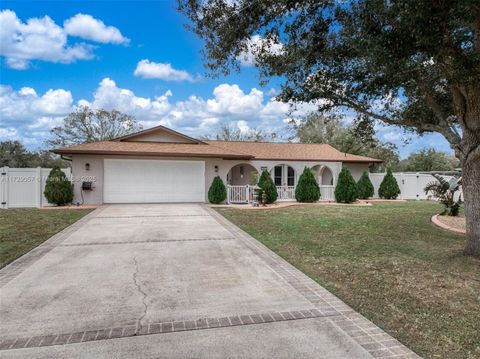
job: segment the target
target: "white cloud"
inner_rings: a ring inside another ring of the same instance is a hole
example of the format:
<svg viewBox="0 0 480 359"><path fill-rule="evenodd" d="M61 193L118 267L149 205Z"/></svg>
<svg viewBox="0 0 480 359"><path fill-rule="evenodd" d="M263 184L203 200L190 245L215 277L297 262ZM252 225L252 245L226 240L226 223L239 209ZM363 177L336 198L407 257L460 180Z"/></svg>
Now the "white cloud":
<svg viewBox="0 0 480 359"><path fill-rule="evenodd" d="M32 88L28 87L24 87L16 91L8 86L0 85L0 139L5 140L19 139L26 144L36 147L42 145L47 137L50 129L56 125L60 124L62 119L73 109L73 98L71 92L63 89L51 89L40 95Z"/></svg>
<svg viewBox="0 0 480 359"><path fill-rule="evenodd" d="M125 44L129 43L129 39L123 36L118 28L111 26L106 26L101 20L93 18L91 15L79 13L64 22L64 29L66 34L102 43Z"/></svg>
<svg viewBox="0 0 480 359"><path fill-rule="evenodd" d="M0 128L6 136L12 128L17 129L19 138L32 146L38 146L43 144L51 128L61 123L62 119L77 106L87 106L109 110L116 109L133 116L143 124L146 128L161 124L197 137L213 135L221 122L234 122L242 132L254 128L258 128L268 133L279 132L284 129L291 116L289 105L270 99L260 90L253 88L248 92L244 92L237 84L222 84L214 88L212 95L208 98L192 95L184 100L172 102L172 92L168 90L161 95L149 97L138 96L131 90L119 87L111 78L104 78L93 93L92 98L75 101L70 91L63 89L51 89L42 94L29 87L25 87L15 90L8 86L0 86ZM299 115L311 110L314 106L303 105L295 112Z"/></svg>
<svg viewBox="0 0 480 359"><path fill-rule="evenodd" d="M383 134L383 138L388 141L390 141L399 140L403 138L402 134L399 129L397 129Z"/></svg>
<svg viewBox="0 0 480 359"><path fill-rule="evenodd" d="M140 97L135 95L133 91L126 89L119 88L114 81L109 78L104 78L99 84L99 86L93 95L93 100L89 101L84 99L79 101L78 104L88 106L95 108L101 108L109 110L116 109L120 111L134 116L139 120L150 120L159 119L171 110L172 105L169 102L168 98L173 94L169 90L165 94L151 98Z"/></svg>
<svg viewBox="0 0 480 359"><path fill-rule="evenodd" d="M0 140L9 140L16 139L18 135L18 131L14 128L0 128Z"/></svg>
<svg viewBox="0 0 480 359"><path fill-rule="evenodd" d="M264 38L259 35L254 35L247 41L246 46L246 50L241 53L238 57L239 62L243 66L255 66L259 52L264 50L268 51L271 55L281 55L284 49L283 44L274 42L273 40L269 40Z"/></svg>
<svg viewBox="0 0 480 359"><path fill-rule="evenodd" d="M54 117L50 117L44 116L34 120L34 122L28 125L27 128L33 130L39 130L44 132L48 132L53 127L61 125L64 118L64 116Z"/></svg>
<svg viewBox="0 0 480 359"><path fill-rule="evenodd" d="M30 122L35 119L44 116L58 116L66 114L72 109L73 99L71 92L61 89L50 89L42 95L40 97L33 88L28 87L24 87L15 92L11 87L0 85L0 112L1 124L16 124L26 122Z"/></svg>
<svg viewBox="0 0 480 359"><path fill-rule="evenodd" d="M68 44L68 31L55 23L48 15L41 18L30 18L24 23L19 19L14 11L4 9L0 14L0 55L5 57L7 66L14 69L21 70L28 68L32 60L38 60L57 63L70 63L80 60L93 59L94 45L83 43ZM73 20L73 25L78 24L70 31L77 30L77 36L98 42L108 42L117 43L121 40L126 41L116 28L106 26L100 21L88 15L79 14L66 21L69 25ZM81 34L81 27L79 23L82 17L76 18L80 15L89 18L96 27L89 28L96 33L92 34L87 31Z"/></svg>
<svg viewBox="0 0 480 359"><path fill-rule="evenodd" d="M133 75L140 77L150 79L159 79L167 81L188 81L192 82L195 80L193 76L184 70L179 70L175 69L168 63L158 63L152 62L147 59L142 59L144 60L139 61Z"/></svg>
<svg viewBox="0 0 480 359"><path fill-rule="evenodd" d="M172 92L168 91L162 95L154 97L139 97L131 90L120 88L112 79L106 78L99 83L99 87L94 93L92 101L80 100L78 105L87 105L95 108L116 109L134 116L146 127L162 124L195 136L206 135L212 135L219 123L224 122L236 122L243 128L257 128L267 131L278 132L280 127L285 127L291 116L298 116L314 109L314 105L300 105L294 113L290 113L290 105L270 99L266 99L263 92L253 87L247 94L237 84L222 84L213 89L213 97L205 99L199 96L192 95L185 100L175 102L171 101Z"/></svg>

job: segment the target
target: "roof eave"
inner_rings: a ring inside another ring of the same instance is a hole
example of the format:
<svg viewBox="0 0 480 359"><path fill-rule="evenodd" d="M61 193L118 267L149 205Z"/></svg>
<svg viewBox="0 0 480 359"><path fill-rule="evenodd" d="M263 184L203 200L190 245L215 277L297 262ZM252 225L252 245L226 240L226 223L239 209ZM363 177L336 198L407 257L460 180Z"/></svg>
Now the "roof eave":
<svg viewBox="0 0 480 359"><path fill-rule="evenodd" d="M288 161L311 162L338 162L361 163L381 163L385 161L375 159L321 159L308 159L290 158L286 159L284 158L280 158L258 157L254 157L253 160L270 161Z"/></svg>
<svg viewBox="0 0 480 359"><path fill-rule="evenodd" d="M254 158L250 156L231 154L213 154L191 153L165 152L148 152L140 151L136 152L128 151L119 151L97 150L54 149L50 151L56 154L67 155L111 155L134 156L140 156L163 157L184 157L207 158L237 159L249 160Z"/></svg>

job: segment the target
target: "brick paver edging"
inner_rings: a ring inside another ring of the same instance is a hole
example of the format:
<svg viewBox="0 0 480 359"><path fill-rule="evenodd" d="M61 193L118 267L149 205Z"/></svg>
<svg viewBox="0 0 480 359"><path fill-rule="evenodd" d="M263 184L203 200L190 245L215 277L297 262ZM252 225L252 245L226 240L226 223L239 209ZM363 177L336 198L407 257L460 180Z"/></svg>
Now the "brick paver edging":
<svg viewBox="0 0 480 359"><path fill-rule="evenodd" d="M194 320L178 321L156 322L141 326L132 325L71 333L40 336L36 336L27 338L7 339L0 342L0 350L27 348L46 346L78 343L99 340L174 332L208 329L225 327L257 324L324 317L324 316L318 309L314 309L286 312L274 312L214 318L202 318Z"/></svg>
<svg viewBox="0 0 480 359"><path fill-rule="evenodd" d="M66 239L75 231L81 227L86 223L97 216L97 215L106 208L102 206L97 208L69 226L58 232L38 246L9 264L0 270L0 288L1 288L21 273L31 265L41 258Z"/></svg>
<svg viewBox="0 0 480 359"><path fill-rule="evenodd" d="M357 312L306 275L300 271L260 242L235 225L209 206L204 205L207 211L223 226L266 262L270 267L276 273L319 309L333 323L370 353L374 358L420 358L418 355Z"/></svg>
<svg viewBox="0 0 480 359"><path fill-rule="evenodd" d="M461 228L457 228L449 225L440 221L438 217L441 216L437 214L437 215L432 216L431 219L432 223L441 228L445 230L460 234L466 234L466 230Z"/></svg>

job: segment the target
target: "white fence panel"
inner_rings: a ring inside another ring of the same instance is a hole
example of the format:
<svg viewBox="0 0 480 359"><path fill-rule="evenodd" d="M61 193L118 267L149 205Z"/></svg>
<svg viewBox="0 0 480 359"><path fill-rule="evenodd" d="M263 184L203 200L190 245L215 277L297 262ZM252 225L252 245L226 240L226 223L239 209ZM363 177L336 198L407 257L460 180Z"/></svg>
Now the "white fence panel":
<svg viewBox="0 0 480 359"><path fill-rule="evenodd" d="M399 172L393 174L400 188L401 193L399 197L401 199L427 199L430 197L425 193L424 189L427 184L437 180L430 174L424 173L405 173ZM374 195L375 199L379 197L378 190L383 179L386 173L370 173L369 175L375 191ZM448 181L454 177L452 176L442 176Z"/></svg>
<svg viewBox="0 0 480 359"><path fill-rule="evenodd" d="M45 187L46 180L51 169L47 168L13 168L3 167L1 170L0 195L1 199L1 204L0 208L30 208L46 206L50 205L43 194ZM67 177L71 179L71 168L66 168L61 171L64 171Z"/></svg>
<svg viewBox="0 0 480 359"><path fill-rule="evenodd" d="M10 168L8 174L7 181L8 179L8 196L7 205L12 208L35 207L39 206L38 199L39 201L38 190L38 183L37 170L29 168Z"/></svg>

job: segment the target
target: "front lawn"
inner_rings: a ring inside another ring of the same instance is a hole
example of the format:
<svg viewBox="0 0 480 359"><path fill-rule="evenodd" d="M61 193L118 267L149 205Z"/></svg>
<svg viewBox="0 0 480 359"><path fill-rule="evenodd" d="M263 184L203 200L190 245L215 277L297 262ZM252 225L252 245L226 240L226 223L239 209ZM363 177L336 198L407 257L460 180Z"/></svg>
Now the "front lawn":
<svg viewBox="0 0 480 359"><path fill-rule="evenodd" d="M0 268L1 268L34 248L55 234L81 218L92 210L88 209L53 209L47 210L43 209L10 209L6 210L0 210Z"/></svg>
<svg viewBox="0 0 480 359"><path fill-rule="evenodd" d="M422 356L433 358L480 358L480 260L466 257L462 253L464 242L463 236L447 232L434 226L430 221L432 215L441 212L442 208L438 203L413 201L399 204L378 204L371 206L303 206L264 211L217 208L219 212L339 297L345 302Z"/></svg>

